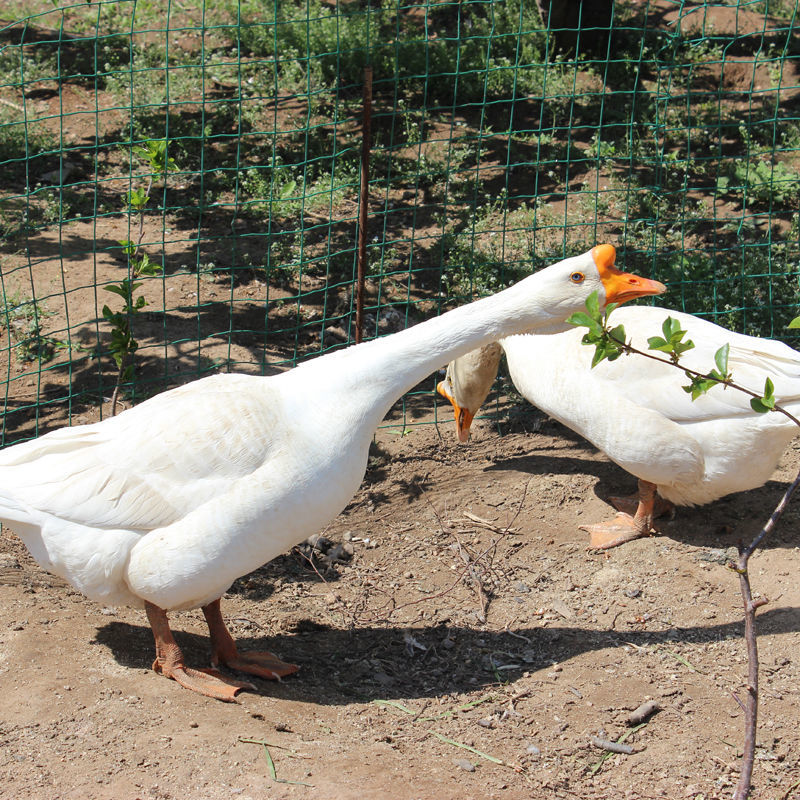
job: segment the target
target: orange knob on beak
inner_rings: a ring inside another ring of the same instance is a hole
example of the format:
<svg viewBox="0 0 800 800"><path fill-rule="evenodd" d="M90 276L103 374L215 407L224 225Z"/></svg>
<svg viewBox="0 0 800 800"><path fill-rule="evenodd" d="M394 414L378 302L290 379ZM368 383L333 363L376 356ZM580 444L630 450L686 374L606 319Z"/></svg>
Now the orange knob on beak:
<svg viewBox="0 0 800 800"><path fill-rule="evenodd" d="M666 290L666 286L660 282L652 280L618 270L614 265L616 257L615 248L609 244L602 244L594 247L591 252L606 293L606 304L613 303L623 303L629 300L651 295L663 294Z"/></svg>

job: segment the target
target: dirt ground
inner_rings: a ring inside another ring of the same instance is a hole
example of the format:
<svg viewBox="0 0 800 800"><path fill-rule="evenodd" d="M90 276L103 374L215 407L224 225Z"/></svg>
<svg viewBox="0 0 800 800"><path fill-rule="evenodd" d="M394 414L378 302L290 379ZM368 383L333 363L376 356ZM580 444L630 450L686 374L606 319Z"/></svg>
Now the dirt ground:
<svg viewBox="0 0 800 800"><path fill-rule="evenodd" d="M153 641L143 612L97 606L38 568L15 537L4 530L0 546L0 796L65 800L216 798L397 798L713 798L729 797L737 777L744 725L740 706L746 674L739 581L724 563L738 537L748 538L770 514L784 485L800 467L800 441L788 450L769 485L696 510L682 509L659 535L603 554L589 552L579 524L607 516L606 494L635 489L633 480L565 428L528 408L513 409L502 436L490 420L477 423L471 444L459 447L445 411L439 424L380 429L364 485L348 507L323 534L332 542L352 547L352 559L330 564L316 558L318 573L300 553L287 554L237 582L222 603L225 617L243 647L270 649L300 665L301 671L280 683L261 681L232 705L198 696L152 672ZM800 798L800 669L796 657L800 642L798 516L797 506L790 508L776 534L751 562L754 590L771 599L758 616L762 691L753 799ZM177 637L191 664L207 663L207 631L199 611L173 615ZM651 698L663 708L632 734L627 719L630 711ZM625 733L634 753L604 757L590 737L618 740Z"/></svg>
<svg viewBox="0 0 800 800"><path fill-rule="evenodd" d="M800 467L800 439L789 449L768 486L697 509L683 509L655 536L606 553L589 552L580 526L611 514L605 496L635 490L634 480L565 428L528 407L505 407L501 437L494 422L477 422L470 445L457 445L448 409L440 412L441 423L380 429L362 489L323 535L349 557L332 563L294 551L236 582L222 603L227 622L243 648L269 649L300 665L300 672L280 683L257 681L231 705L192 694L151 671L153 640L143 612L96 605L38 567L12 533L0 534L0 797L31 800L374 800L594 798L729 798L739 774L746 670L739 580L725 564L739 539L751 539ZM45 299L44 335L65 339L65 311L54 298L69 297L71 319L89 322L71 333L74 349L68 371L37 376L31 364L2 365L12 386L5 408L10 438L34 435L31 405L44 401L35 420L41 432L66 423L66 381L76 390L99 384L89 355L102 304L93 288L122 274L111 250L125 234L124 219L104 218L38 233L25 256L8 255L6 288ZM751 565L753 589L771 600L758 614L762 698L752 800L800 799L800 588L800 507L795 503ZM186 373L199 362L269 364L288 356L272 339L233 345L206 339L226 326L231 287L219 276L181 271L187 236L180 230L160 247L168 276L142 288L153 309L170 308L167 318L142 316L142 343L149 342L149 325L172 343L162 354ZM73 109L63 141L70 146L95 133L94 108L114 105L80 90L74 96L44 95L33 108L39 117L59 120L59 108ZM206 665L208 631L199 610L172 615L174 630L190 664ZM264 297L283 298L255 280L237 288L245 329L263 329ZM723 31L753 28L743 10L703 5L692 21ZM627 724L630 712L651 698L662 707L640 728ZM630 744L634 752L609 756L590 742L597 736ZM651 3L669 26L685 11L671 3ZM725 74L729 82L750 74L756 91L763 73L734 67ZM94 421L96 408L72 407L72 422ZM433 411L422 402L416 422L433 422ZM86 242L97 243L87 282ZM782 98L797 82L785 74Z"/></svg>

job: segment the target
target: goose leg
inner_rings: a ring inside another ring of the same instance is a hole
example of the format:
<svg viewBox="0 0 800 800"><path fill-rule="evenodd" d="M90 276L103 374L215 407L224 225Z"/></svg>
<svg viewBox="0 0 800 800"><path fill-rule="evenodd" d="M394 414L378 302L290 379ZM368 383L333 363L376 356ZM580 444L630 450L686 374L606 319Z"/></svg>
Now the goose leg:
<svg viewBox="0 0 800 800"><path fill-rule="evenodd" d="M255 688L250 684L232 680L213 672L207 672L186 667L184 663L183 655L170 630L166 611L151 603L145 602L146 613L155 638L156 658L153 664L154 671L174 680L183 687L207 696L228 702L233 702L238 692L245 688Z"/></svg>
<svg viewBox="0 0 800 800"><path fill-rule="evenodd" d="M299 666L284 662L271 653L266 651L240 653L222 618L219 598L211 603L202 607L210 631L212 650L212 662L214 666L221 664L233 669L266 678L278 680L297 671Z"/></svg>
<svg viewBox="0 0 800 800"><path fill-rule="evenodd" d="M610 496L607 501L618 511L624 512L633 516L639 508L641 493L641 489L633 494L625 496ZM672 519L675 513L675 508L674 504L666 500L656 493L654 502L653 515L654 519L667 515Z"/></svg>
<svg viewBox="0 0 800 800"><path fill-rule="evenodd" d="M624 512L618 512L613 519L607 522L579 527L590 533L590 547L597 549L608 549L636 539L648 536L655 532L653 526L653 520L656 509L656 499L661 500L656 494L656 485L640 479L639 484L638 502L634 516Z"/></svg>

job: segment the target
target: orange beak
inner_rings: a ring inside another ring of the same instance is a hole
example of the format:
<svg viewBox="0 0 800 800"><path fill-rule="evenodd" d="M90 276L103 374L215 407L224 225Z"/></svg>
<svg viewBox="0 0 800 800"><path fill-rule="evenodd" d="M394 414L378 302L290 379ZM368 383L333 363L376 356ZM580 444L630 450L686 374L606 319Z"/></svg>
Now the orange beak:
<svg viewBox="0 0 800 800"><path fill-rule="evenodd" d="M591 252L606 292L606 304L613 303L619 304L634 299L645 296L661 294L666 291L666 286L662 283L618 270L614 265L616 257L615 248L609 244L602 244L594 247Z"/></svg>
<svg viewBox="0 0 800 800"><path fill-rule="evenodd" d="M460 442L464 443L468 441L470 437L470 429L474 414L468 410L460 407L452 396L448 392L445 386L445 381L437 383L437 392L451 403L454 409L458 438Z"/></svg>

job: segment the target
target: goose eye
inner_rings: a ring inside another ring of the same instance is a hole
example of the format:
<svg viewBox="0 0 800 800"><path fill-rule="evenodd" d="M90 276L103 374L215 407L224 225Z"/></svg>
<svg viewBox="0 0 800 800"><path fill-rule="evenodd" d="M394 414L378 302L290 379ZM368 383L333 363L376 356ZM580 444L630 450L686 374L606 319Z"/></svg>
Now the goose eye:
<svg viewBox="0 0 800 800"><path fill-rule="evenodd" d="M575 272L571 274L570 279L573 283L580 284L585 280L585 275L581 272Z"/></svg>

